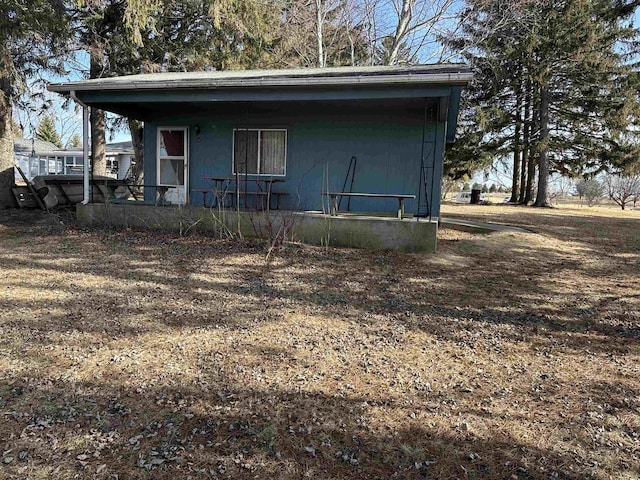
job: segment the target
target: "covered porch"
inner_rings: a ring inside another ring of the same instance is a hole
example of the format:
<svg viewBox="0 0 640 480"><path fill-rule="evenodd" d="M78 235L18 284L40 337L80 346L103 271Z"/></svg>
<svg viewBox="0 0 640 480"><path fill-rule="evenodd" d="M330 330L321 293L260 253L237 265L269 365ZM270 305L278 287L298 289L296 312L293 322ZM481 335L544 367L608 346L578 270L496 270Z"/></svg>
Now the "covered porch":
<svg viewBox="0 0 640 480"><path fill-rule="evenodd" d="M204 72L139 75L54 85L50 89L67 95L86 105L144 120L144 205L85 208L90 202L88 195L78 212L91 212L90 218L109 219L96 211L149 218L160 225L162 215L173 219L187 212L199 224L205 224L215 211L232 217L242 235L245 217L256 231L256 219L263 218L268 223L307 225L295 231L297 239L313 243L423 251L434 251L440 204L440 189L445 145L454 138L461 91L471 77L466 67L452 64L391 67L360 67L274 71ZM433 235L424 233L429 248L414 233L433 229ZM180 208L157 210L158 206L175 206ZM330 228L316 228L319 221ZM220 215L213 217L220 224Z"/></svg>

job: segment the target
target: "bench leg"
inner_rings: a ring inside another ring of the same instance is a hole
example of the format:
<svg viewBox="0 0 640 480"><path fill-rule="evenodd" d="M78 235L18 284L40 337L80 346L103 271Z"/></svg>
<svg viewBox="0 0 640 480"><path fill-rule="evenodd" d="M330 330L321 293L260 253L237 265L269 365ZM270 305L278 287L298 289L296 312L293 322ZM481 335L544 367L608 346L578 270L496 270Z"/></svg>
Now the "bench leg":
<svg viewBox="0 0 640 480"><path fill-rule="evenodd" d="M399 200L398 219L402 219L402 218L404 211L404 200L403 198L399 198Z"/></svg>
<svg viewBox="0 0 640 480"><path fill-rule="evenodd" d="M331 215L336 216L338 213L338 195L330 197L332 198L332 208Z"/></svg>

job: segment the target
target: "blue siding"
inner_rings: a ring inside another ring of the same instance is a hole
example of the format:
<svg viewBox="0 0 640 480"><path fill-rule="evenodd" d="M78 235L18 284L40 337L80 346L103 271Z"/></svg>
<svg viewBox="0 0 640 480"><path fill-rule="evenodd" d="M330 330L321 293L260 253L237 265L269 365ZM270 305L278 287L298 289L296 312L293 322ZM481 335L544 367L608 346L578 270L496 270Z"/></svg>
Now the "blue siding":
<svg viewBox="0 0 640 480"><path fill-rule="evenodd" d="M446 130L445 122L436 123L434 114L425 123L425 99L333 102L271 102L210 105L197 111L185 111L180 114L168 114L145 123L145 183L156 184L156 131L159 126L190 126L190 164L189 177L190 189L204 189L212 187L204 176L232 176L233 129L246 127L287 128L287 150L286 181L275 186L274 190L289 193L289 197L284 198L280 208L319 210L323 207L322 191L341 191L351 157L355 155L358 159L353 192L407 194L419 195L421 158L423 154L428 174L436 177L427 179L432 214L437 217L439 210L440 182ZM397 201L392 199L352 198L350 210L365 212L393 212L397 210ZM413 214L417 211L417 201L406 201L406 211ZM203 197L191 194L191 204L201 204ZM194 126L199 124L200 134L196 135ZM346 207L346 198L341 205Z"/></svg>

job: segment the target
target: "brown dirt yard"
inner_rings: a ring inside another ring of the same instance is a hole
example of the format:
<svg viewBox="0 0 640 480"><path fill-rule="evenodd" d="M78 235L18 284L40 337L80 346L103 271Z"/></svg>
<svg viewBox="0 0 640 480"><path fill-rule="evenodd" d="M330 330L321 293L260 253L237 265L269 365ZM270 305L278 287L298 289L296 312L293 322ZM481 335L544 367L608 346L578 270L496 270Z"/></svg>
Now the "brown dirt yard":
<svg viewBox="0 0 640 480"><path fill-rule="evenodd" d="M494 479L639 478L640 469L640 212L592 208L531 209L522 207L445 205L445 216L518 224L536 233L473 234L443 229L437 255L379 253L288 244L266 260L264 244L211 238L197 233L186 237L137 231L89 231L73 226L63 217L23 211L0 212L0 478L37 479L265 479Z"/></svg>

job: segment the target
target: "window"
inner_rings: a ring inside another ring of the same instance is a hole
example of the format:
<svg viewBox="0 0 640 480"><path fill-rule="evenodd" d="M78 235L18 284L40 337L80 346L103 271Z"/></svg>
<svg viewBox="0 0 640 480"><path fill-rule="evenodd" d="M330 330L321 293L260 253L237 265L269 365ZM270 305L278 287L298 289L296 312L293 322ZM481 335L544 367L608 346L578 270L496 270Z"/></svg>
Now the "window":
<svg viewBox="0 0 640 480"><path fill-rule="evenodd" d="M234 129L233 173L255 175L262 175L283 176L286 172L286 147L287 131L280 129Z"/></svg>
<svg viewBox="0 0 640 480"><path fill-rule="evenodd" d="M106 168L107 174L113 175L116 179L118 175L119 165L119 161L117 157L113 156L110 156L106 157Z"/></svg>
<svg viewBox="0 0 640 480"><path fill-rule="evenodd" d="M48 158L48 169L47 173L51 175L54 174L62 173L62 168L63 158L65 157L54 156L56 157L52 156Z"/></svg>
<svg viewBox="0 0 640 480"><path fill-rule="evenodd" d="M82 174L84 169L84 162L82 157L76 157L68 156L64 158L65 165L64 170L64 174Z"/></svg>

